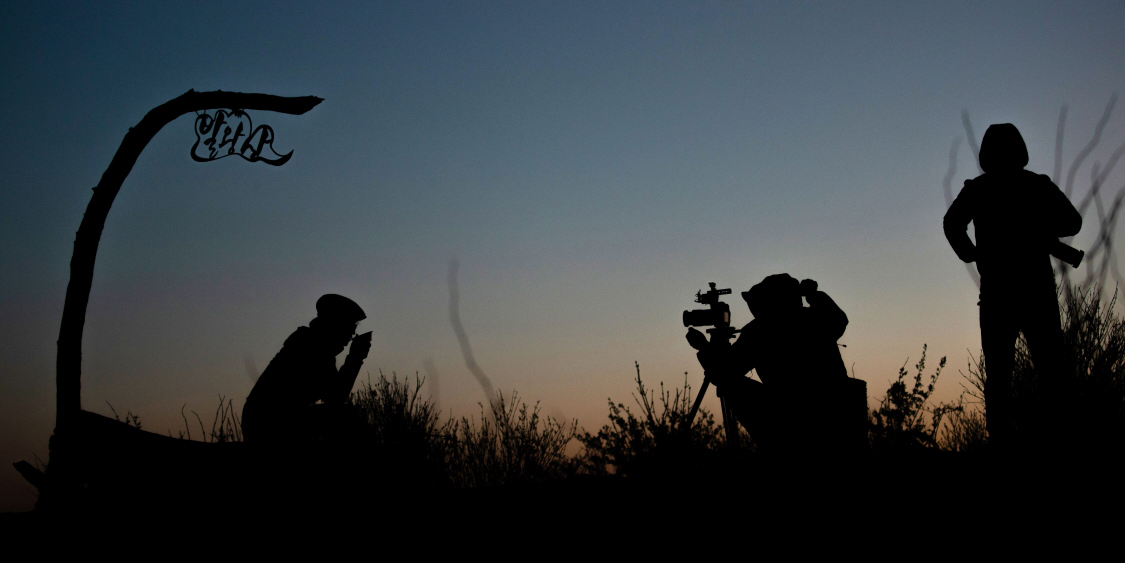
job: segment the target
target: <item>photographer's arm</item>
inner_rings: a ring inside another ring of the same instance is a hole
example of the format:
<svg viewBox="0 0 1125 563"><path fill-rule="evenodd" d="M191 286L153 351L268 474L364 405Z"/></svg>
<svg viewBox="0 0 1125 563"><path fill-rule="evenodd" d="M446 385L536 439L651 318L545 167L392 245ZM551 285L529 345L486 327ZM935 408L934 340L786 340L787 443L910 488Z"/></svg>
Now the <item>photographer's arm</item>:
<svg viewBox="0 0 1125 563"><path fill-rule="evenodd" d="M967 228L972 219L972 195L973 191L970 187L970 181L966 181L965 186L951 205L943 219L943 227L946 238L960 260L966 263L974 262L977 258L977 248L967 234Z"/></svg>
<svg viewBox="0 0 1125 563"><path fill-rule="evenodd" d="M697 358L706 375L715 372L725 360L722 356L721 352L714 348L702 332L693 327L688 330L686 337L687 341L693 348L697 350Z"/></svg>
<svg viewBox="0 0 1125 563"><path fill-rule="evenodd" d="M729 377L745 376L753 366L753 358L745 343L741 337L732 346L714 346L698 329L690 328L686 336L690 345L697 350L697 358L704 371L705 377L717 386L721 386ZM739 342L744 342L740 347Z"/></svg>
<svg viewBox="0 0 1125 563"><path fill-rule="evenodd" d="M361 367L370 350L371 342L371 332L353 338L349 352L343 365L338 369L336 382L333 389L329 392L329 396L324 398L325 403L343 404L350 394Z"/></svg>
<svg viewBox="0 0 1125 563"><path fill-rule="evenodd" d="M804 296L817 319L818 324L833 341L838 340L844 333L849 322L847 316L837 304L824 291L814 291Z"/></svg>

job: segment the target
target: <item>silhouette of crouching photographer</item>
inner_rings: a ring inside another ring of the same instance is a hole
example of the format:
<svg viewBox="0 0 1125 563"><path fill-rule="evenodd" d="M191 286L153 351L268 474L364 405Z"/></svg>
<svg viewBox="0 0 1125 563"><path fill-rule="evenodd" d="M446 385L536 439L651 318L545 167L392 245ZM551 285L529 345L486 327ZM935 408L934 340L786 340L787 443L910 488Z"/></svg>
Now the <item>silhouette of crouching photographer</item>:
<svg viewBox="0 0 1125 563"><path fill-rule="evenodd" d="M770 275L742 295L755 319L742 328L738 339L729 347L714 345L698 330L690 329L687 335L708 378L718 389L739 422L747 429L757 446L768 453L815 454L838 454L862 451L866 443L866 390L864 382L848 378L837 343L848 323L847 316L813 280L798 281L787 274ZM858 408L853 396L857 384L863 388L863 404ZM761 382L746 376L754 368Z"/></svg>
<svg viewBox="0 0 1125 563"><path fill-rule="evenodd" d="M363 420L361 413L345 404L371 345L371 332L356 336L357 324L367 316L354 301L339 295L329 294L321 297L316 304L317 316L305 327L300 327L287 338L283 346L259 378L247 399L243 410L242 427L246 443L264 444L341 442L361 430ZM350 344L350 350L341 368L336 369L336 358Z"/></svg>

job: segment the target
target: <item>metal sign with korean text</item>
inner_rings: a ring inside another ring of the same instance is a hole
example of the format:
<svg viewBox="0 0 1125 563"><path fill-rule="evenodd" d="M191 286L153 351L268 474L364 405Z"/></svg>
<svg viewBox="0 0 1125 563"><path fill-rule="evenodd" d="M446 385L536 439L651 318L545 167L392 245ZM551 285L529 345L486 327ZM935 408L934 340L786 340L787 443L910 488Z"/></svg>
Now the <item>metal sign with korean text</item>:
<svg viewBox="0 0 1125 563"><path fill-rule="evenodd" d="M275 139L275 132L270 126L263 124L255 128L250 117L245 111L234 109L206 110L197 114L194 126L197 139L191 150L191 158L198 162L208 162L235 155L251 162L264 162L271 165L280 166L289 160L293 152L281 155L274 151L272 144Z"/></svg>

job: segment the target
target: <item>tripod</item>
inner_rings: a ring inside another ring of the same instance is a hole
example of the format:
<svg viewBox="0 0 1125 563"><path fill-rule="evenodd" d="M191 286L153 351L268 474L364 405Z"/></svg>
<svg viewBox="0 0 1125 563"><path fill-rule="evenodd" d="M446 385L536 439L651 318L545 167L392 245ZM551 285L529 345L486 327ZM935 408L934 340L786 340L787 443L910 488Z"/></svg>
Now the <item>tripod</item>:
<svg viewBox="0 0 1125 563"><path fill-rule="evenodd" d="M720 357L728 357L731 347L730 341L739 330L733 328L728 325L720 325L706 330L710 337L708 346L717 352ZM735 446L739 444L739 436L738 423L725 398L721 395L719 396L724 429L728 445ZM698 393L688 416L685 429L690 429L691 426L711 383L711 377L705 369L704 376L704 381ZM726 366L721 366L717 369L725 369Z"/></svg>

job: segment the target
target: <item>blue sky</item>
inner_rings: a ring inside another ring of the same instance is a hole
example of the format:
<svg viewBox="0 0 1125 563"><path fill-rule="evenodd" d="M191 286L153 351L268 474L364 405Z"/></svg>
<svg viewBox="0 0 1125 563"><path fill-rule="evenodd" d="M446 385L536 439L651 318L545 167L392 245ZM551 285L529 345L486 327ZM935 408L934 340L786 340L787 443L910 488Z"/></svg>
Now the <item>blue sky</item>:
<svg viewBox="0 0 1125 563"><path fill-rule="evenodd" d="M850 316L843 359L877 398L902 365L928 343L931 357L949 356L951 365L939 386L946 399L959 393L956 370L979 348L975 288L941 235L942 189L952 143L961 136L954 186L976 174L960 120L967 109L979 136L990 122L1014 122L1027 140L1033 170L1051 174L1059 109L1069 106L1064 160L1068 163L1087 140L1111 95L1122 90L1125 55L1121 3L874 3L442 2L195 4L5 2L0 8L0 170L0 457L10 461L45 455L54 415L54 354L73 238L89 196L128 128L153 107L190 89L321 96L325 102L304 116L251 114L277 131L276 149L295 155L280 169L230 158L205 165L191 161L192 121L186 116L166 127L146 149L110 211L99 254L84 338L83 405L96 412L132 410L151 431L180 430L180 406L210 414L220 394L240 402L288 334L313 316L316 297L329 291L351 296L369 312L363 327L375 332L369 370L424 375L447 413L472 414L483 395L463 363L448 317L447 267L454 256L460 263L461 315L478 360L497 389L510 390L592 430L605 423L605 399L628 400L634 360L649 383L699 383L702 377L680 326L680 313L710 280L740 292L773 272L816 279ZM0 470L0 509L27 508L34 499L13 469ZM1089 166L1125 141L1122 115L1115 113L1099 148L1079 174L1078 193L1088 184ZM736 324L752 318L738 299L730 301ZM1095 222L1089 220L1076 245L1088 244Z"/></svg>

